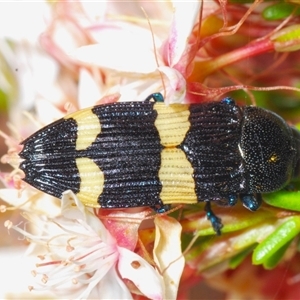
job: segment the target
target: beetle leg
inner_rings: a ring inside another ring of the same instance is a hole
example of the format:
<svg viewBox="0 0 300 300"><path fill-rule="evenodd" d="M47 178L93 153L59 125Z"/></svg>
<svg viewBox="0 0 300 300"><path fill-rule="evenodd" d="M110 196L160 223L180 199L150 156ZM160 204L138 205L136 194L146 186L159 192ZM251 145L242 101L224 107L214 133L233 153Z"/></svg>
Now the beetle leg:
<svg viewBox="0 0 300 300"><path fill-rule="evenodd" d="M145 100L145 102L150 101L153 99L156 102L164 102L164 98L162 94L160 93L152 93L154 94L150 94Z"/></svg>
<svg viewBox="0 0 300 300"><path fill-rule="evenodd" d="M238 198L237 194L231 194L227 196L223 197L225 198L215 199L211 200L219 206L230 207L231 207L237 204Z"/></svg>
<svg viewBox="0 0 300 300"><path fill-rule="evenodd" d="M240 194L240 198L243 204L243 206L252 211L255 211L261 206L262 200L261 194L255 194L257 195L251 194Z"/></svg>
<svg viewBox="0 0 300 300"><path fill-rule="evenodd" d="M170 204L162 205L164 204L160 204L156 206L153 206L151 207L155 212L160 214L163 213L164 213L170 210L171 209L171 205Z"/></svg>
<svg viewBox="0 0 300 300"><path fill-rule="evenodd" d="M228 196L228 205L231 206L232 206L236 205L238 198L236 194L232 194Z"/></svg>
<svg viewBox="0 0 300 300"><path fill-rule="evenodd" d="M234 99L233 99L230 97L226 97L227 98L223 98L221 101L221 103L223 103L229 105L235 105L235 103Z"/></svg>
<svg viewBox="0 0 300 300"><path fill-rule="evenodd" d="M223 225L220 218L215 215L212 210L211 207L210 201L206 202L205 206L204 210L205 208L207 218L211 223L213 228L217 235L221 235L221 229L223 226Z"/></svg>

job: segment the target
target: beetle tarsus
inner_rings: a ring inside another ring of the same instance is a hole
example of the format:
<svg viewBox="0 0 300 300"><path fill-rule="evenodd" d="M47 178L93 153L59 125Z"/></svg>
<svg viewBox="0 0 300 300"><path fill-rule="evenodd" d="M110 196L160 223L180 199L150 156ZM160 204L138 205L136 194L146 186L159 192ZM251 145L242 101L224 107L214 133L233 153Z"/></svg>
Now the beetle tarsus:
<svg viewBox="0 0 300 300"><path fill-rule="evenodd" d="M224 103L228 105L235 105L235 103L234 99L233 99L230 97L226 97L222 99L221 102L222 103Z"/></svg>
<svg viewBox="0 0 300 300"><path fill-rule="evenodd" d="M213 212L211 208L211 205L209 201L207 202L206 202L205 206L204 210L205 208L207 218L211 223L213 228L217 235L221 235L221 230L223 226L223 225L220 218L216 216Z"/></svg>
<svg viewBox="0 0 300 300"><path fill-rule="evenodd" d="M163 213L164 213L170 210L171 209L171 205L167 204L166 205L160 204L162 205L159 205L151 207L155 212L160 214Z"/></svg>
<svg viewBox="0 0 300 300"><path fill-rule="evenodd" d="M228 196L228 205L231 206L237 205L236 204L238 200L238 199L237 195L233 194L232 194Z"/></svg>
<svg viewBox="0 0 300 300"><path fill-rule="evenodd" d="M160 93L153 93L149 95L145 100L147 103L147 101L151 101L152 99L156 102L164 102L164 98L162 94Z"/></svg>
<svg viewBox="0 0 300 300"><path fill-rule="evenodd" d="M242 194L241 193L240 198L242 202L244 207L245 207L251 211L255 211L260 207L262 202L262 198L261 194L255 194L257 195L251 194Z"/></svg>

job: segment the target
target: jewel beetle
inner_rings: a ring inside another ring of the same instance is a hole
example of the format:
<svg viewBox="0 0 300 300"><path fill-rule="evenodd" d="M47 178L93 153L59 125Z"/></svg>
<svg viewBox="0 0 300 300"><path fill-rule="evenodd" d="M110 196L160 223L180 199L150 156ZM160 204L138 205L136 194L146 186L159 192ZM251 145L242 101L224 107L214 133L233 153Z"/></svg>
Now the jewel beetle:
<svg viewBox="0 0 300 300"><path fill-rule="evenodd" d="M234 206L239 198L245 207L252 211L257 210L261 203L261 194L282 189L299 171L300 134L297 130L289 126L281 117L270 111L255 106L238 106L232 98L226 98L220 101L197 104L165 104L161 93L153 93L144 102L120 102L96 106L78 111L62 118L36 132L22 142L23 148L19 155L23 159L19 167L25 174L24 181L42 191L59 198L65 190L71 189L84 204L91 207L114 208L123 208L145 206L153 207L159 212L167 210L171 204L191 204L204 201L206 214L217 234L221 233L222 221L211 210L211 201L221 205Z"/></svg>

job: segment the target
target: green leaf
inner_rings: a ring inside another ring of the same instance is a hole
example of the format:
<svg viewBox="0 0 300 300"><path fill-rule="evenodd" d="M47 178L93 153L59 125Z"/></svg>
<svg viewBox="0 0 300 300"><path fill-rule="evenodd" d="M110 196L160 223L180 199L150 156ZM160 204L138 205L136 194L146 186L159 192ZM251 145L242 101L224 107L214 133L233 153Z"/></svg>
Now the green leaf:
<svg viewBox="0 0 300 300"><path fill-rule="evenodd" d="M268 259L263 263L264 268L267 269L272 269L276 267L281 260L284 255L286 251L289 247L292 241L292 239L282 247L276 252Z"/></svg>
<svg viewBox="0 0 300 300"><path fill-rule="evenodd" d="M300 8L297 9L297 5L295 5L288 3L280 2L282 3L277 3L273 5L269 6L263 10L262 14L263 18L269 21L283 19L289 16L295 9L294 15L299 15L300 13Z"/></svg>
<svg viewBox="0 0 300 300"><path fill-rule="evenodd" d="M246 249L242 251L238 254L231 258L229 262L229 267L232 269L234 269L241 264L244 260L253 250L256 246L257 244L253 245L252 245Z"/></svg>
<svg viewBox="0 0 300 300"><path fill-rule="evenodd" d="M257 246L253 253L252 260L253 264L257 265L266 263L268 266L268 261L276 252L297 235L300 231L300 216L293 216L288 219L281 225L271 234L262 242Z"/></svg>
<svg viewBox="0 0 300 300"><path fill-rule="evenodd" d="M300 26L299 24L295 24L284 28L273 34L270 38L270 39L273 43L275 51L280 52L285 52L296 51L300 49Z"/></svg>
<svg viewBox="0 0 300 300"><path fill-rule="evenodd" d="M268 204L272 206L295 211L300 211L300 191L285 191L283 190L275 193L265 194L263 197L264 201Z"/></svg>

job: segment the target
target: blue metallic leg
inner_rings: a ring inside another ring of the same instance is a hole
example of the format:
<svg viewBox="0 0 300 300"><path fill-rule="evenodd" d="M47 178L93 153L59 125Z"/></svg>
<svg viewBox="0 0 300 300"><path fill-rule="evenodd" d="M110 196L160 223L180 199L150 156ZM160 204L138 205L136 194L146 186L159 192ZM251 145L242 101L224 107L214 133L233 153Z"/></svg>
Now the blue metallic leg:
<svg viewBox="0 0 300 300"><path fill-rule="evenodd" d="M223 226L223 225L220 218L216 216L213 212L211 208L211 205L209 201L207 202L206 202L205 206L204 210L205 208L207 218L211 223L213 228L217 235L221 235L221 229Z"/></svg>
<svg viewBox="0 0 300 300"><path fill-rule="evenodd" d="M251 194L242 194L241 193L240 198L244 206L245 207L250 210L253 211L255 211L261 206L262 200L261 194L255 194L257 195Z"/></svg>

